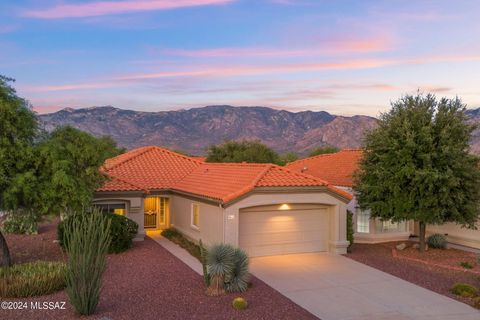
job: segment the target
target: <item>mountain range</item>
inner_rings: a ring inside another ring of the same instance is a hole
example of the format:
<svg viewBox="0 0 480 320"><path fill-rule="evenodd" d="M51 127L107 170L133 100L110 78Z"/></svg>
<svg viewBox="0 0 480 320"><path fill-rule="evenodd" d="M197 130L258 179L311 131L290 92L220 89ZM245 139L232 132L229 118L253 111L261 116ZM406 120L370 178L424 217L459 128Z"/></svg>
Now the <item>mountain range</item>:
<svg viewBox="0 0 480 320"><path fill-rule="evenodd" d="M222 143L226 140L259 140L281 153L292 151L302 155L317 147L331 145L340 148L356 148L361 146L364 131L376 127L377 120L372 117L359 115L350 117L333 115L324 111L313 111L293 112L265 107L237 107L222 105L171 111L150 112L127 110L107 106L78 109L66 108L53 113L38 115L43 126L48 132L61 125L69 125L97 136L109 135L121 146L128 149L148 145L157 145L184 152L193 155L203 155L209 145ZM472 140L472 150L480 154L480 130L476 130ZM480 123L480 108L468 110L468 115L473 122Z"/></svg>

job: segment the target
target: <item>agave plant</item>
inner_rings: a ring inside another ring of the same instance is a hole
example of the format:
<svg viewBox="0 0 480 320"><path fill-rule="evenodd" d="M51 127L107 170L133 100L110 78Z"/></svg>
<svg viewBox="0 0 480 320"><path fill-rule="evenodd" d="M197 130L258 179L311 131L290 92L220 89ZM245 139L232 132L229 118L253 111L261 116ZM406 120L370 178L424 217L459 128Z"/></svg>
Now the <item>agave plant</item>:
<svg viewBox="0 0 480 320"><path fill-rule="evenodd" d="M208 293L212 295L218 295L223 294L225 289L224 286L225 279L230 277L231 272L232 273L235 266L234 255L234 249L232 246L225 244L218 244L214 245L208 249L207 262L207 269L209 276L210 282L210 286L208 289Z"/></svg>
<svg viewBox="0 0 480 320"><path fill-rule="evenodd" d="M247 254L242 250L238 248L235 248L233 253L234 267L229 275L225 280L225 288L227 292L245 292L248 288L249 274L248 270L249 260Z"/></svg>

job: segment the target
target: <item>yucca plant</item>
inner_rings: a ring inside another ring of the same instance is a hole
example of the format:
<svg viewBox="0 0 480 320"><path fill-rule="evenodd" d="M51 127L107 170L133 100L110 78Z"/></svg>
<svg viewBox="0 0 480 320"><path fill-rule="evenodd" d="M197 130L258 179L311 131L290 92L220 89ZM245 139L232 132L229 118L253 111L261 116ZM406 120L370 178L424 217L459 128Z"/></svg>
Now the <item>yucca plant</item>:
<svg viewBox="0 0 480 320"><path fill-rule="evenodd" d="M249 261L247 254L239 248L234 248L233 254L234 266L231 273L227 277L225 280L225 288L227 292L245 292L248 288L249 277L249 273L248 269Z"/></svg>
<svg viewBox="0 0 480 320"><path fill-rule="evenodd" d="M84 213L86 219L76 220L66 226L65 232L66 242L66 251L68 256L66 280L67 286L66 290L71 303L79 314L85 315L89 315L93 313L98 305L99 297L102 285L102 276L106 268L106 257L111 240L109 231L110 229L110 220L98 210L95 209L92 213Z"/></svg>
<svg viewBox="0 0 480 320"><path fill-rule="evenodd" d="M214 245L208 249L207 262L207 269L209 276L210 281L210 285L207 291L210 295L219 295L225 292L224 284L225 280L232 272L234 268L234 249L232 246L225 244L218 244Z"/></svg>

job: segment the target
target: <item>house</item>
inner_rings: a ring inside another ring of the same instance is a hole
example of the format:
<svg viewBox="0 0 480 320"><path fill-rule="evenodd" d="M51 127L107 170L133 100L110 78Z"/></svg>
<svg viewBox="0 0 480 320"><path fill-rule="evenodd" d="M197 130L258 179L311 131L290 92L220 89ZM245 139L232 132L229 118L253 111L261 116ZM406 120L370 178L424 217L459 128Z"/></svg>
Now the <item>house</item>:
<svg viewBox="0 0 480 320"><path fill-rule="evenodd" d="M228 243L245 249L250 256L272 255L305 252L327 251L340 254L345 253L349 243L346 239L346 207L352 198L350 193L334 186L319 178L271 164L231 163L209 163L154 146L149 146L136 149L106 161L102 171L108 178L102 187L97 190L94 196L94 204L106 211L123 215L137 222L139 226L138 240L142 240L147 230L161 230L172 226L194 241L201 240L207 244Z"/></svg>
<svg viewBox="0 0 480 320"><path fill-rule="evenodd" d="M298 160L291 163L285 167L296 172L307 174L323 179L327 181L338 188L353 194L353 175L358 169L358 164L363 152L359 149L345 149L336 153L320 155ZM394 223L390 221L382 221L379 219L370 219L370 210L360 210L357 205L357 201L354 196L346 208L353 213L354 231L355 229L354 238L356 243L374 243L409 239L410 233L410 223L404 222Z"/></svg>
<svg viewBox="0 0 480 320"><path fill-rule="evenodd" d="M324 179L339 188L354 194L352 189L353 185L353 175L358 169L358 163L362 155L362 151L357 149L347 149L336 153L321 155L299 160L291 163L287 165L288 169L312 175ZM381 221L378 219L370 219L370 214L369 210L363 211L358 208L355 196L348 205L347 209L354 213L354 228L355 232L354 237L356 242L361 243L371 243L387 241L406 240L411 235L418 235L418 225L411 221L407 222L395 223L388 221ZM426 235L435 233L446 234L449 242L455 244L480 249L480 231L463 228L454 223L447 223L442 225L427 225Z"/></svg>

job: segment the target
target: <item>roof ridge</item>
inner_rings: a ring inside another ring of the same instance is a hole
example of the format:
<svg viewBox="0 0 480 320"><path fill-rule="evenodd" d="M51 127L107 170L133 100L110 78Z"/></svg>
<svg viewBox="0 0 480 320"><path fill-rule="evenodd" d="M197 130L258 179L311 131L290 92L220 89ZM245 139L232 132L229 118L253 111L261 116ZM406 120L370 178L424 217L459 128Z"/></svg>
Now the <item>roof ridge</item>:
<svg viewBox="0 0 480 320"><path fill-rule="evenodd" d="M306 174L301 172L297 172L293 170L281 166L275 165L278 169L288 172L290 174L291 174L305 178L307 178L323 184L327 186L328 186L331 184L327 181L309 174Z"/></svg>
<svg viewBox="0 0 480 320"><path fill-rule="evenodd" d="M300 163L305 161L314 159L324 157L335 155L342 152L350 152L357 151L361 151L364 149L358 148L359 149L352 148L348 148L346 149L342 149L336 152L332 153L327 153L313 156L301 159L291 162L286 165L287 166L297 163Z"/></svg>
<svg viewBox="0 0 480 320"><path fill-rule="evenodd" d="M117 176L109 173L110 174L105 173L103 173L109 177L106 178L111 178L122 182L130 185L134 187L144 191L148 193L149 191L149 190L133 183Z"/></svg>
<svg viewBox="0 0 480 320"><path fill-rule="evenodd" d="M231 166L235 165L242 166L252 166L259 167L271 165L273 164L269 163L259 163L241 162L202 162L205 164L212 165Z"/></svg>
<svg viewBox="0 0 480 320"><path fill-rule="evenodd" d="M117 163L108 168L104 168L107 170L105 171L109 171L113 169L113 168L117 168L118 166L123 164L151 150L152 150L153 146L145 146L130 151L126 153L133 153L125 159ZM139 149L142 149L143 147L143 150L139 151ZM118 157L122 155L117 156ZM122 154L125 155L127 154Z"/></svg>
<svg viewBox="0 0 480 320"><path fill-rule="evenodd" d="M203 161L198 160L167 149L159 146L154 145L150 145L150 146L139 147L139 148L132 150L126 153L132 152L130 156L123 160L115 164L108 168L104 168L108 171L113 170L111 169L116 168L119 166L144 154L150 151L154 150L158 150L162 152L168 153L175 156L180 157L185 159L202 165ZM144 150L139 151L139 149L143 149Z"/></svg>
<svg viewBox="0 0 480 320"><path fill-rule="evenodd" d="M263 178L268 171L275 165L271 164L265 164L265 168L261 171L259 173L251 182L244 187L232 193L225 197L225 202L227 202L231 200L231 199L235 199L236 197L244 194L249 191L254 189L259 181Z"/></svg>

